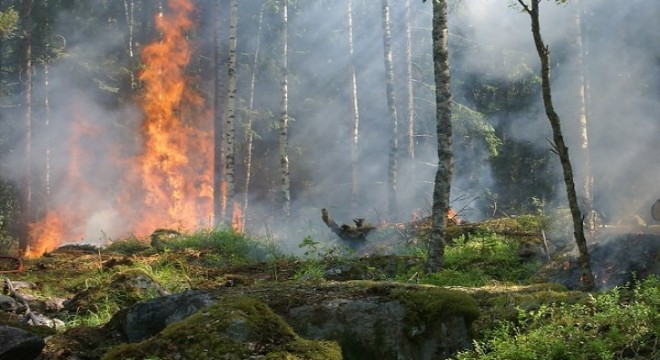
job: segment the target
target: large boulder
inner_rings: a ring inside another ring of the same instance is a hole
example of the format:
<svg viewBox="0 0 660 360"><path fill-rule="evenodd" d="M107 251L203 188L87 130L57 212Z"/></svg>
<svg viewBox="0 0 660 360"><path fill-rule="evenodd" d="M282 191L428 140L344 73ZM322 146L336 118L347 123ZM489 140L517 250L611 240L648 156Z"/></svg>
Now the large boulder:
<svg viewBox="0 0 660 360"><path fill-rule="evenodd" d="M300 337L322 341L334 341L339 344L344 359L415 360L445 359L458 351L471 347L470 325L478 316L477 303L469 294L455 290L386 282L360 281L341 282L268 284L246 288L226 288L204 291L192 291L138 303L119 315L112 322L121 323L126 338L129 342L146 341L158 336L164 329L172 327L194 314L200 314L206 306L239 298L249 297L263 303L276 314L282 317ZM230 327L229 330L239 334L241 327ZM211 312L206 315L209 322L218 320L210 317ZM202 333L208 332L206 328L198 327Z"/></svg>
<svg viewBox="0 0 660 360"><path fill-rule="evenodd" d="M22 329L4 325L0 325L0 360L31 360L36 358L41 352L45 345L43 338L28 331Z"/></svg>
<svg viewBox="0 0 660 360"><path fill-rule="evenodd" d="M154 336L144 341L137 343L122 344L110 349L101 360L119 360L131 358L188 359L254 359L258 358L277 359L341 360L341 352L338 345L332 342L307 340L300 337L277 315L264 303L253 298L237 296L222 299L183 320L171 324Z"/></svg>

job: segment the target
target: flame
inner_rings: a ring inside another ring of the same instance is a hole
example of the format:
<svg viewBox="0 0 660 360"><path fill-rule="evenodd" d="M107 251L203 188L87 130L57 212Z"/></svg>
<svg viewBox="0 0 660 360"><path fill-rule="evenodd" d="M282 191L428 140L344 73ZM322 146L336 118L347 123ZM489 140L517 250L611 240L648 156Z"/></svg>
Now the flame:
<svg viewBox="0 0 660 360"><path fill-rule="evenodd" d="M209 166L212 162L212 140L209 118L199 119L196 112L202 105L202 99L189 85L191 78L184 72L190 61L191 49L186 34L193 29L192 15L193 7L189 0L170 0L168 4L172 14L156 17L156 28L163 34L160 40L145 47L141 54L145 67L138 77L144 84L144 93L141 104L146 116L142 128L145 139L145 150L138 160L139 167L138 171L144 193L144 208L136 225L147 232L155 227L174 227L187 230L197 228L201 219L206 219L212 210L212 174Z"/></svg>
<svg viewBox="0 0 660 360"><path fill-rule="evenodd" d="M113 232L143 236L158 228L189 230L200 228L212 214L213 189L212 185L213 143L211 118L205 108L201 96L191 88L190 83L195 80L185 72L193 51L186 35L194 28L192 17L194 8L191 0L168 0L169 13L156 16L156 28L162 34L158 40L144 47L141 53L144 66L138 77L143 83L143 92L138 102L143 112L140 139L143 147L137 156L121 151L122 145L103 140L107 129L82 115L91 113L73 106L70 133L63 156L67 158L66 173L53 187L57 193L43 219L29 226L30 248L25 256L40 256L65 242L78 241L85 238L90 226L96 226L95 214L109 226L120 224ZM108 175L101 183L89 183L90 173Z"/></svg>
<svg viewBox="0 0 660 360"><path fill-rule="evenodd" d="M243 233L244 229L244 215L242 207L238 201L233 201L232 208L232 216L231 227L234 232L239 233Z"/></svg>

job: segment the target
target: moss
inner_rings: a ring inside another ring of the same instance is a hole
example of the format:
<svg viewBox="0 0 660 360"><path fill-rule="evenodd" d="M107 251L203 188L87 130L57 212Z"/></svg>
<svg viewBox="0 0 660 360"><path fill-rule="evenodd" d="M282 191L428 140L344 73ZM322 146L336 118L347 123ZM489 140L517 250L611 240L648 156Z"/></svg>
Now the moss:
<svg viewBox="0 0 660 360"><path fill-rule="evenodd" d="M248 297L238 297L234 298L226 298L182 321L172 324L155 336L142 342L133 344L124 344L114 347L103 356L104 360L151 357L156 356L163 359L188 358L203 359L242 359L257 355L263 356L267 359L340 359L340 350L336 343L311 341L299 338L290 327L264 303Z"/></svg>
<svg viewBox="0 0 660 360"><path fill-rule="evenodd" d="M457 316L464 318L468 327L474 321L479 317L479 308L475 299L470 294L460 291L447 289L427 287L429 288L418 288L396 289L392 290L392 296L402 303L406 308L405 320L407 327L426 329L435 322L451 318Z"/></svg>

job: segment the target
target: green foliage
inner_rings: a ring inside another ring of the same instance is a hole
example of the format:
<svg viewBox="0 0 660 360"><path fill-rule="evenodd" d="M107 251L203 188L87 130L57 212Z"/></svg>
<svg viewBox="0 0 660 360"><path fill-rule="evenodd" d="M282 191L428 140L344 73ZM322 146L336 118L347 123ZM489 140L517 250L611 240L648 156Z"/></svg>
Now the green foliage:
<svg viewBox="0 0 660 360"><path fill-rule="evenodd" d="M436 321L445 319L454 316L460 316L464 317L468 325L478 318L479 314L479 309L477 303L473 297L464 292L460 291L436 288L418 288L404 289L398 288L392 291L392 296L400 301L405 305L407 310L405 317L406 324L411 327L426 329Z"/></svg>
<svg viewBox="0 0 660 360"><path fill-rule="evenodd" d="M515 282L523 282L539 268L540 264L523 262L518 255L517 251L519 244L515 241L509 241L498 235L490 234L480 234L467 241L463 238L458 239L454 244L446 246L443 269L439 272L430 274L422 278L421 282L439 285L482 286L494 281Z"/></svg>
<svg viewBox="0 0 660 360"><path fill-rule="evenodd" d="M472 143L476 141L481 141L485 144L490 156L494 157L498 155L502 142L497 136L494 128L483 114L459 103L452 103L452 119L455 127L454 130L459 136L462 141Z"/></svg>
<svg viewBox="0 0 660 360"><path fill-rule="evenodd" d="M118 253L124 255L133 255L144 251L149 249L150 247L146 242L136 237L132 236L125 239L111 242L109 246L106 249L106 251Z"/></svg>
<svg viewBox="0 0 660 360"><path fill-rule="evenodd" d="M609 292L592 296L588 302L569 305L542 305L538 310L526 311L521 310L517 322L506 321L485 340L476 343L474 350L459 354L458 360L479 359L585 359L657 358L660 353L658 334L660 334L660 282L655 276L634 285L631 289L617 288Z"/></svg>
<svg viewBox="0 0 660 360"><path fill-rule="evenodd" d="M3 39L8 39L14 36L16 30L18 25L19 17L18 12L14 8L10 6L4 11L0 13L0 37Z"/></svg>

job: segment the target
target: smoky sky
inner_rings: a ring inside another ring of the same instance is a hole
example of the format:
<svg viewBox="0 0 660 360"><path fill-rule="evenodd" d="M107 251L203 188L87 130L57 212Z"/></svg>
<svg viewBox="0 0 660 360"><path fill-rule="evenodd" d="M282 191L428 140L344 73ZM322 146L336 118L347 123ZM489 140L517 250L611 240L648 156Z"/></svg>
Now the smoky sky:
<svg viewBox="0 0 660 360"><path fill-rule="evenodd" d="M351 135L352 125L346 1L303 1L289 10L289 69L290 155L295 235L311 233L322 238L333 238L320 220L320 208L328 208L339 223L363 216L373 223L384 219L387 211L387 163L390 140L386 97L380 1L355 0L353 12L354 48L360 118L359 168L359 209L351 210ZM615 4L605 0L584 0L559 6L550 1L541 3L541 32L551 52L553 95L577 174L582 169L577 118L577 61L575 15L581 5L588 87L588 110L590 155L596 205L611 218L626 212L641 212L660 195L659 119L660 68L659 7L655 0L635 0ZM73 102L102 135L101 140L87 142L89 166L83 174L91 183L106 184L108 194L117 176L106 163L110 143L120 143L127 157L140 150L139 124L143 115L130 100L119 103L98 95L100 86L113 87L113 78L124 74L104 74L97 65L125 50L128 33L120 1L115 3L115 27L87 33L63 11L54 27L67 39L66 55L49 68L52 126L49 133L35 133L35 142L51 147L53 179L65 177ZM429 213L436 158L431 26L431 2L411 1L412 50L415 97L415 177L411 160L405 156L407 110L405 100L405 1L394 0L391 13L399 131L398 220L407 220L415 210ZM533 44L529 18L514 1L478 0L449 2L450 64L452 70L452 87L457 90L464 80L458 74L468 73L510 80L538 72L538 59ZM239 106L246 108L252 71L250 65L258 36L261 41L255 96L255 129L257 133L248 229L261 233L270 229L278 177L277 130L279 94L277 71L277 14L266 4L262 34L257 32L257 17L262 1L239 1L238 80ZM472 165L470 180L455 176L452 191L453 206L466 209L466 217L481 219L488 211L470 207L469 200L488 190L497 192L498 183L493 179L484 145L467 154L455 153L454 169ZM209 108L212 103L212 1L198 1L198 26L190 38L197 50L190 67L196 67L198 87ZM542 108L540 93L533 105L538 111L485 119L492 124L507 127L514 140L532 144L541 151L550 151L550 127ZM82 210L90 214L84 225L88 233L108 232L117 237L131 232L118 223L112 200L97 196L86 200ZM156 2L135 1L143 27L135 30L136 52L157 35L147 20L156 14ZM555 206L566 206L557 158L553 178L557 183ZM4 158L7 168L20 169L19 150ZM64 202L75 195L70 188L52 197ZM125 71L135 70L137 58L125 59ZM451 52L461 47L475 56L453 56ZM455 96L454 100L469 108L474 106L465 97ZM239 134L246 119L247 113L239 111ZM244 134L239 136L239 154L244 154ZM41 82L35 83L36 93L44 93ZM95 11L91 0L84 11ZM238 196L245 190L237 184ZM243 159L237 160L240 173Z"/></svg>

